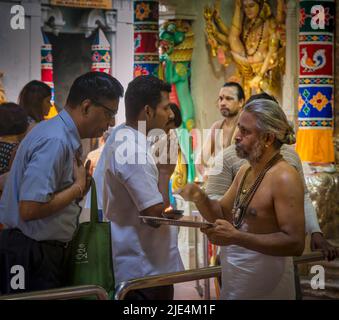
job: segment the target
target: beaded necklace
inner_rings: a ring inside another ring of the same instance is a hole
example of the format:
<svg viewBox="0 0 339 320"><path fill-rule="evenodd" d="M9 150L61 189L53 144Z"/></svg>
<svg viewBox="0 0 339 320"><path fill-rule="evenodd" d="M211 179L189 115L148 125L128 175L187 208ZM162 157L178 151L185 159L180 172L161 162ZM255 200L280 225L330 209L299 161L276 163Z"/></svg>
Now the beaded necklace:
<svg viewBox="0 0 339 320"><path fill-rule="evenodd" d="M261 25L260 36L255 49L251 54L248 51L247 44L247 40L252 30L255 26L256 22L256 20L252 22L246 34L244 34L243 39L244 46L245 52L246 57L250 57L254 56L257 52L262 42L264 30L264 22L260 20L262 22ZM244 20L243 27L243 31L245 22Z"/></svg>
<svg viewBox="0 0 339 320"><path fill-rule="evenodd" d="M251 166L247 169L241 181L239 188L238 188L233 208L231 212L233 217L233 226L238 229L240 228L243 222L249 204L268 170L274 166L282 157L280 153L278 152L269 160L263 169L259 174L252 185L248 191L244 190L243 189L245 181L251 169ZM241 194L246 194L242 197L241 199Z"/></svg>

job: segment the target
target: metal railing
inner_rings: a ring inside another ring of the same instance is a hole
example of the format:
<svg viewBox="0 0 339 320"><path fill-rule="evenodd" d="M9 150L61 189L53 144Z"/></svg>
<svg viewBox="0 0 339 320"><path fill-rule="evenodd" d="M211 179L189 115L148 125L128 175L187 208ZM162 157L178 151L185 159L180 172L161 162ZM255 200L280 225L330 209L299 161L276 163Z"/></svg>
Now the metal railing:
<svg viewBox="0 0 339 320"><path fill-rule="evenodd" d="M134 279L120 283L117 290L115 294L115 300L123 300L128 292L133 290L153 287L162 286L185 282L193 281L201 279L205 279L217 277L221 276L221 266L215 266L211 267L208 267L184 271L182 272L169 273L165 274ZM320 252L314 252L298 257L294 257L293 260L294 264L299 264L320 261L324 259L324 255Z"/></svg>
<svg viewBox="0 0 339 320"><path fill-rule="evenodd" d="M217 277L221 275L221 266L213 266L215 267L210 267L195 269L179 272L170 273L134 279L127 281L125 281L119 284L115 294L115 300L123 300L126 295L129 291L139 289L160 286L164 286L173 284L177 283L186 282L209 278Z"/></svg>
<svg viewBox="0 0 339 320"><path fill-rule="evenodd" d="M325 260L325 258L324 254L320 251L313 251L315 252L305 254L301 256L292 258L295 265L300 264L315 262Z"/></svg>
<svg viewBox="0 0 339 320"><path fill-rule="evenodd" d="M221 266L212 266L214 267L209 267L159 275L135 279L120 283L115 294L115 300L123 300L127 293L132 290L173 284L217 277L221 275ZM102 287L95 285L87 285L85 286L78 286L31 292L6 295L0 295L0 300L58 300L77 299L91 296L95 296L99 300L108 300L108 294ZM324 260L324 255L320 252L315 252L294 258L294 264L300 264Z"/></svg>
<svg viewBox="0 0 339 320"><path fill-rule="evenodd" d="M15 294L5 295L0 295L0 300L58 300L77 299L86 297L95 296L99 300L108 300L108 295L106 291L102 287L95 285L88 285L84 286L78 286L62 288L46 290Z"/></svg>

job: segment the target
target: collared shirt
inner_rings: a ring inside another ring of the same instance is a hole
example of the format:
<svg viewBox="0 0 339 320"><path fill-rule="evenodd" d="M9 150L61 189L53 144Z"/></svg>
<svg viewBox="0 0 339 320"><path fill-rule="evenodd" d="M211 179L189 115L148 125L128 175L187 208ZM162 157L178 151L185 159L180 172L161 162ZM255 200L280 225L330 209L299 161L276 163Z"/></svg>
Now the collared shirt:
<svg viewBox="0 0 339 320"><path fill-rule="evenodd" d="M18 228L27 236L38 241L45 240L58 240L64 242L70 241L77 226L80 208L74 201L61 210L45 218L27 221L23 221L20 217L19 206L19 201L32 201L44 203L49 202L54 194L67 188L73 184L73 161L75 153L81 148L80 136L74 122L66 110L64 110L51 120L41 122L35 126L20 144L3 192L0 202L0 222L11 228Z"/></svg>
<svg viewBox="0 0 339 320"><path fill-rule="evenodd" d="M103 198L103 208L105 216L111 221L112 239L113 263L116 284L129 279L183 270L183 266L179 252L177 242L178 231L177 227L163 225L158 228L153 228L141 221L140 212L152 206L164 202L158 188L158 171L150 150L150 145L144 135L130 127L123 124L113 130L101 156L105 159Z"/></svg>

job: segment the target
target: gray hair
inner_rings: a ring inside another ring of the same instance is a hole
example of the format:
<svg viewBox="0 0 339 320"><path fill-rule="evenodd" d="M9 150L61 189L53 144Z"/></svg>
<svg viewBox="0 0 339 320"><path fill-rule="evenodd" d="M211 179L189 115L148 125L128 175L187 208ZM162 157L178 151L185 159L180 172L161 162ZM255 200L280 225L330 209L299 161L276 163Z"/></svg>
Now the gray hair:
<svg viewBox="0 0 339 320"><path fill-rule="evenodd" d="M279 104L273 101L265 99L256 99L249 103L244 106L243 110L254 115L257 120L256 126L262 134L268 133L275 135L276 141L275 145L278 149L283 144L293 144L296 142L295 135L293 128L289 123L285 114Z"/></svg>

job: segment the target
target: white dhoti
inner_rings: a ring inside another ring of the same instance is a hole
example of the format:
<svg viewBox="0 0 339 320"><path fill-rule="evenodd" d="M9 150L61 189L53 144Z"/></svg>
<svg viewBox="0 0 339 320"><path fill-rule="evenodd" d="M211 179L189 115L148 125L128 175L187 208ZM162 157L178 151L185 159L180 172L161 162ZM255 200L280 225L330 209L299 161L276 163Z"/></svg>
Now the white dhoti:
<svg viewBox="0 0 339 320"><path fill-rule="evenodd" d="M267 300L290 300L295 299L295 293L294 274L293 261L292 257L281 257L265 255L258 252L246 249L235 245L225 247L221 247L222 284L220 299L227 300L233 300L237 299L250 300L260 299Z"/></svg>

